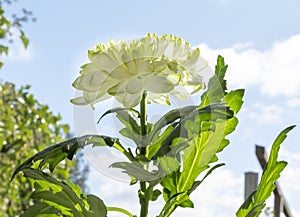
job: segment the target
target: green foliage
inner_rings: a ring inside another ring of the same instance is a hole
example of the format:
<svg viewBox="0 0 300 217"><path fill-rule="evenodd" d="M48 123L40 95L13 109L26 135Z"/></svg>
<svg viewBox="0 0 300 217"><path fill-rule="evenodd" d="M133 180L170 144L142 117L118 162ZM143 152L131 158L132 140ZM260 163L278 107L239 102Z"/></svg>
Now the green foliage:
<svg viewBox="0 0 300 217"><path fill-rule="evenodd" d="M25 159L41 151L48 146L49 143L57 143L65 136L69 129L67 125L59 124L60 116L55 115L50 112L48 106L39 103L29 92L29 86L22 87L18 89L12 83L1 83L0 86L0 170L0 216L17 216L28 206L29 198L32 188L31 183L26 179L18 175L13 183L8 182L15 168ZM55 177L68 177L70 162L65 165L61 165L56 168Z"/></svg>
<svg viewBox="0 0 300 217"><path fill-rule="evenodd" d="M35 190L31 197L40 203L26 210L23 216L37 216L45 214L49 214L49 211L53 213L52 215L56 216L60 216L59 214L65 215L71 217L106 217L107 212L106 207L103 202L97 197L93 195L86 195L82 193L79 187L75 185L70 182L63 182L59 181L48 175L38 170L30 168L22 169L25 177L31 178L35 180L35 185L34 183ZM52 208L45 209L46 204Z"/></svg>
<svg viewBox="0 0 300 217"><path fill-rule="evenodd" d="M7 5L7 6L16 1L17 0L0 0L0 56L3 56L3 54L8 55L9 47L9 45L13 42L13 38L17 35L20 39L24 47L24 48L28 48L29 40L27 36L23 31L22 28L24 23L31 21L35 21L37 19L33 17L33 16L32 12L27 10L23 8L21 12L23 13L21 15L13 14L11 18L6 17L4 6ZM0 69L4 64L2 60L0 60Z"/></svg>
<svg viewBox="0 0 300 217"><path fill-rule="evenodd" d="M31 157L18 167L12 177L13 179L19 172L23 172L25 176L34 180L35 188L32 198L39 202L25 212L35 216L52 213L53 216L106 216L106 212L115 211L131 217L135 216L126 210L116 207L106 207L101 200L95 196L83 194L77 186L68 181L64 182L57 180L45 172L47 163L51 173L61 162L67 158L71 160L78 150L88 145L93 145L93 147L106 146L117 149L127 157L128 161L113 163L111 167L119 168L131 178L131 184L140 184L138 194L140 205L140 217L148 217L149 201L156 201L161 195L166 202L157 217L170 217L177 207L194 207L193 201L189 197L205 180L214 170L225 165L221 163L216 163L218 159L217 154L230 144L226 137L234 131L238 123L237 115L243 103L244 89L227 91L226 81L224 79L227 68L223 57L219 56L217 62L214 75L210 80L207 88L202 95L200 104L174 109L166 113L156 123L148 123L146 113L147 95L144 91L140 105L140 112L130 108L117 108L109 110L100 117L99 121L107 115L114 114L124 126L120 131L123 136L130 138L136 147L134 152L124 147L121 140L103 135L88 135L70 139L47 148ZM283 131L274 142L269 162L265 170L260 184L257 191L245 202L237 213L238 217L258 216L264 206L264 202L274 188L274 183L279 177L286 164L285 162L277 162L279 148L288 133L294 126ZM40 161L37 169L32 169L32 166L37 165L36 161ZM198 180L199 175L203 174L202 179Z"/></svg>
<svg viewBox="0 0 300 217"><path fill-rule="evenodd" d="M215 116L212 109L210 119L203 119L200 114L193 120L191 120L184 125L185 129L189 132L190 138L188 141L188 147L183 151L182 158L181 167L165 177L161 183L164 188L164 197L166 203L159 216L170 216L178 206L185 207L193 207L193 204L189 197L189 196L203 181L197 181L197 177L203 172L210 168L210 164L214 162L218 159L216 154L224 149L230 142L224 137L233 132L238 122L235 116L242 104L243 90L237 90L230 92L229 97L226 91L226 83L224 77L227 67L224 62L223 58L219 56L217 62L215 75L210 79L208 88L201 96L202 101L199 108L205 108L211 104L222 103L226 104L233 112L229 113L223 108L223 116ZM206 174L208 175L221 164L216 167L214 167ZM199 126L195 130L195 126Z"/></svg>
<svg viewBox="0 0 300 217"><path fill-rule="evenodd" d="M217 63L215 67L215 74L209 81L207 91L202 94L201 99L201 103L200 107L203 107L211 104L218 103L220 102L227 93L226 80L224 79L226 71L229 65L225 65L224 59L222 56L218 56Z"/></svg>
<svg viewBox="0 0 300 217"><path fill-rule="evenodd" d="M292 126L288 127L281 132L273 143L269 159L267 164L263 172L260 182L256 191L251 194L237 212L236 215L238 217L257 217L262 211L266 204L265 203L266 200L271 194L275 188L274 182L280 177L280 174L286 166L288 162L282 161L277 161L279 149L281 144L286 138L288 132L292 130L296 126Z"/></svg>
<svg viewBox="0 0 300 217"><path fill-rule="evenodd" d="M132 140L137 144L139 144L141 139L139 134L140 132L140 127L137 122L136 120L139 115L140 115L139 112L131 108L127 108L117 107L118 108L111 109L105 112L99 119L97 123L99 123L103 118L109 114L113 114L115 113L120 121L122 123L126 126L120 130L120 134Z"/></svg>
<svg viewBox="0 0 300 217"><path fill-rule="evenodd" d="M23 31L19 31L21 32L21 36L20 37L25 48L27 48L29 43L29 39L28 38Z"/></svg>
<svg viewBox="0 0 300 217"><path fill-rule="evenodd" d="M62 161L66 159L72 160L77 151L87 145L92 144L95 146L106 146L115 147L114 144L119 142L117 139L105 136L95 135L86 135L81 137L73 138L49 147L38 153L34 155L29 158L24 162L17 167L12 176L11 179L14 179L17 174L21 171L34 165L34 163L40 161L38 168L43 170L43 166L47 164L49 165L49 171L53 172L57 165Z"/></svg>

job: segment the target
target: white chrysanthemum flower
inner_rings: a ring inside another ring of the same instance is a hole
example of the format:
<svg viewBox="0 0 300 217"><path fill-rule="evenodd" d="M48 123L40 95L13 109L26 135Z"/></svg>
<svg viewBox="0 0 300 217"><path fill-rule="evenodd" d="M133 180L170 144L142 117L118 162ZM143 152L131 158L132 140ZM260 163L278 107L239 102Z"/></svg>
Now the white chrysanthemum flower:
<svg viewBox="0 0 300 217"><path fill-rule="evenodd" d="M154 34L147 34L144 38L127 41L120 41L117 43L110 41L108 45L101 44L97 46L95 50L89 50L88 55L91 62L82 66L81 75L74 81L73 86L77 89L83 91L83 96L71 100L72 103L80 105L94 104L113 96L122 104L126 107L131 108L137 106L141 101L144 92L147 91L148 103L170 104L169 95L173 96L180 99L185 99L187 95L192 94L200 90L203 86L202 72L208 68L207 62L201 57L199 48L193 49L190 45L182 39L172 35L164 35L160 37Z"/></svg>

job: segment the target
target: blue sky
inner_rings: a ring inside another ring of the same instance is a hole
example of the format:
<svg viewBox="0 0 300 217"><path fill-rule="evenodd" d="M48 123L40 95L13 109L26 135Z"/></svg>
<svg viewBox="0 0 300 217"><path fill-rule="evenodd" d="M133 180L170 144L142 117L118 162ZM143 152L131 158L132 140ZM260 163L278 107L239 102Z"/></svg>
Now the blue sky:
<svg viewBox="0 0 300 217"><path fill-rule="evenodd" d="M73 107L68 101L75 94L71 84L78 74L80 66L87 62L86 54L88 49L92 49L97 43L106 42L111 38L118 39L130 39L144 36L148 31L158 34L169 33L182 37L194 46L199 46L203 55L213 67L217 54L221 54L229 64L227 79L230 87L246 87L245 105L240 114L240 124L236 132L231 137L232 143L219 158L228 165L208 180L207 187L199 190L194 198L199 201L188 216L198 216L197 213L202 212L204 216L232 216L237 206L241 203L243 192L243 173L248 170L261 171L254 154L254 144L261 144L268 148L281 129L291 124L300 124L300 64L300 26L299 1L257 1L217 0L195 1L190 0L182 1L139 1L135 0L119 1L98 1L94 0L82 1L67 0L63 1L47 0L40 1L24 0L7 7L8 14L23 7L33 11L37 19L36 23L28 24L24 28L30 39L29 49L25 51L18 42L14 44L3 68L0 72L1 79L23 85L28 84L32 85L32 91L39 100L49 105L51 110L62 115L64 122L69 123L74 131L73 114ZM282 178L281 185L291 208L300 215L299 202L300 187L297 186L300 180L300 139L300 129L298 126L289 136L282 149L282 157L290 162ZM116 204L120 203L134 208L132 203L128 203L128 196L124 189L127 185L102 176L98 171L93 169L90 181L92 193L101 194L103 199ZM117 195L109 195L107 188L114 183L118 186L115 190ZM221 214L213 208L218 205L224 210ZM216 202L214 197L220 198L220 202ZM224 192L224 188L228 188L228 192ZM204 197L206 202L200 203ZM179 211L177 216L182 216ZM225 181L219 183L220 179Z"/></svg>

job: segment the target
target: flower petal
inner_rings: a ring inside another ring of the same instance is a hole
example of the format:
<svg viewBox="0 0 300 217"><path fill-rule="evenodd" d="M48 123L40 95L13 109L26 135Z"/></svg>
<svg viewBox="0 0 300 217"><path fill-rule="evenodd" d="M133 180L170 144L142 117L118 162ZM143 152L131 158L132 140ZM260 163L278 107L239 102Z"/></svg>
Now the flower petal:
<svg viewBox="0 0 300 217"><path fill-rule="evenodd" d="M102 71L87 71L76 79L73 83L73 85L76 89L90 91L97 91L106 79L109 79L108 74Z"/></svg>
<svg viewBox="0 0 300 217"><path fill-rule="evenodd" d="M114 79L129 79L133 76L132 75L126 66L127 65L122 64L117 67L112 71L111 70L110 76Z"/></svg>
<svg viewBox="0 0 300 217"><path fill-rule="evenodd" d="M196 65L200 57L200 50L198 47L197 49L191 52L188 52L188 54L187 58L183 61L181 61L181 64L186 68L191 68L191 65L192 67L195 63Z"/></svg>
<svg viewBox="0 0 300 217"><path fill-rule="evenodd" d="M71 102L72 103L76 105L85 105L89 104L89 102L85 101L84 97L80 96L82 97L78 97L70 100Z"/></svg>
<svg viewBox="0 0 300 217"><path fill-rule="evenodd" d="M114 61L112 56L111 58L110 55L107 53L103 52L98 54L93 58L92 62L93 61L100 69L103 69L110 72L116 68L121 64L119 63Z"/></svg>
<svg viewBox="0 0 300 217"><path fill-rule="evenodd" d="M133 57L130 54L126 53L127 54L123 54L121 58L124 63L127 67L129 72L131 73L129 74L136 75L138 70L138 69Z"/></svg>
<svg viewBox="0 0 300 217"><path fill-rule="evenodd" d="M143 93L131 94L124 92L125 93L121 94L115 96L118 101L126 107L129 108L133 108L139 104L141 102Z"/></svg>
<svg viewBox="0 0 300 217"><path fill-rule="evenodd" d="M193 73L189 73L189 76L187 82L188 85L198 85L202 86L201 84L203 83L203 79L202 75Z"/></svg>
<svg viewBox="0 0 300 217"><path fill-rule="evenodd" d="M169 96L166 94L149 93L148 93L148 103L154 103L162 105L169 106L171 104L170 101Z"/></svg>
<svg viewBox="0 0 300 217"><path fill-rule="evenodd" d="M151 62L151 60L146 58L144 59L140 59L136 60L136 64L139 65L137 73L137 75L147 75L152 74L153 70L153 68L150 62Z"/></svg>
<svg viewBox="0 0 300 217"><path fill-rule="evenodd" d="M109 98L111 96L107 94L106 91L90 92L84 91L83 93L83 97L86 102L89 102L89 104L95 104L97 102L103 101Z"/></svg>
<svg viewBox="0 0 300 217"><path fill-rule="evenodd" d="M162 76L155 76L151 75L147 77L145 85L145 90L155 93L167 93L171 91L174 88L174 84L169 80L166 77Z"/></svg>
<svg viewBox="0 0 300 217"><path fill-rule="evenodd" d="M158 74L165 70L167 67L167 60L163 59L157 59L152 61L153 71L154 74Z"/></svg>
<svg viewBox="0 0 300 217"><path fill-rule="evenodd" d="M107 90L107 91L109 94L114 96L118 94L124 94L122 93L126 92L126 86L124 82L120 82L118 83Z"/></svg>
<svg viewBox="0 0 300 217"><path fill-rule="evenodd" d="M196 85L185 85L185 87L190 94L194 94L201 90L202 86L203 85L200 84Z"/></svg>
<svg viewBox="0 0 300 217"><path fill-rule="evenodd" d="M133 78L127 82L126 86L126 90L131 94L135 94L139 92L143 92L143 88L145 83L145 80L143 78L137 77L135 77Z"/></svg>
<svg viewBox="0 0 300 217"><path fill-rule="evenodd" d="M176 86L170 93L172 96L180 100L186 100L190 94L189 90L187 86Z"/></svg>
<svg viewBox="0 0 300 217"><path fill-rule="evenodd" d="M97 71L99 70L99 66L95 65L97 64L91 63L87 63L89 64L82 65L81 68L80 74L83 74L87 72L88 71Z"/></svg>
<svg viewBox="0 0 300 217"><path fill-rule="evenodd" d="M187 66L187 69L191 72L195 73L199 73L199 74L203 71L207 69L209 66L208 67L208 62L202 58L200 57L198 61L195 64Z"/></svg>

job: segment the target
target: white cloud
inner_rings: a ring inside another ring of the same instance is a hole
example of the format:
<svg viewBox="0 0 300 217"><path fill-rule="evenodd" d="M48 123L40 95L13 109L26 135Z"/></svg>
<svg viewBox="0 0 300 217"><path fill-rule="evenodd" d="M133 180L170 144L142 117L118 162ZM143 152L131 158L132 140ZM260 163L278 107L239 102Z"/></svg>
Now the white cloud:
<svg viewBox="0 0 300 217"><path fill-rule="evenodd" d="M263 124L272 124L281 122L283 113L284 113L284 109L280 106L276 104L271 104L255 103L250 110L248 115L250 116L248 117L255 119L258 123Z"/></svg>
<svg viewBox="0 0 300 217"><path fill-rule="evenodd" d="M265 51L260 51L250 47L249 43L244 45L240 44L235 45L232 47L214 50L203 44L199 46L202 51L203 57L209 60L209 61L213 66L216 61L217 55L219 54L225 57L225 60L229 65L227 76L229 84L235 87L242 87L259 86L261 93L271 96L285 96L292 97L299 96L300 86L300 35L296 35L286 40L278 42L270 49Z"/></svg>
<svg viewBox="0 0 300 217"><path fill-rule="evenodd" d="M290 107L295 108L300 107L300 97L294 97L287 100L287 105Z"/></svg>

